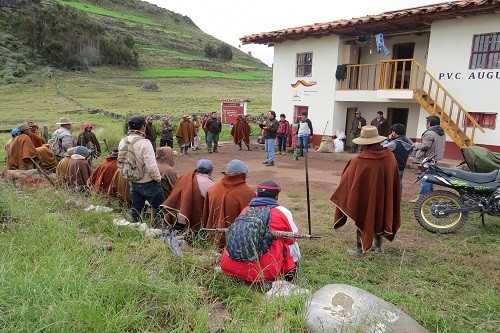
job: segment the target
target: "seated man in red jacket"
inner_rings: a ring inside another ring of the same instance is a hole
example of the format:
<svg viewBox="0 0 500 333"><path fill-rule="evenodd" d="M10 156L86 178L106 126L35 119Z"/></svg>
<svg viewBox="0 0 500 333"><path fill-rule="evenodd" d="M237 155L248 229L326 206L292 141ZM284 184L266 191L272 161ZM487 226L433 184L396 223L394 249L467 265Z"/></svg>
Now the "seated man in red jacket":
<svg viewBox="0 0 500 333"><path fill-rule="evenodd" d="M267 281L273 281L283 274L286 280L290 281L294 278L296 271L296 263L300 258L300 253L298 245L294 239L287 238L274 238L269 248L269 250L253 261L238 261L230 258L228 251L224 248L220 265L221 269L226 275L238 277L248 282ZM272 181L266 181L258 185L257 190L257 197L252 199L247 207L243 209L242 214L247 211L250 207L263 207L268 206L272 207L270 211L270 221L269 228L272 233L274 231L299 232L293 220L292 213L284 207L278 204L277 200L281 189L277 184Z"/></svg>

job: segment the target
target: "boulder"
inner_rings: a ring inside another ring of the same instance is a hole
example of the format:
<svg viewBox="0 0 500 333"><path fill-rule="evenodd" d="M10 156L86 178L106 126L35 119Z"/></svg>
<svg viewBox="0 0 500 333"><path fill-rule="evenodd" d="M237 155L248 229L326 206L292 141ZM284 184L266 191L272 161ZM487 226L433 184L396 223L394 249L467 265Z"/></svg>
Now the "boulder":
<svg viewBox="0 0 500 333"><path fill-rule="evenodd" d="M349 332L380 333L388 332L395 333L427 333L429 332L404 312L395 306L366 291L349 285L339 284L331 284L325 286L317 291L308 299L307 304L306 325L308 332L340 332L345 333Z"/></svg>

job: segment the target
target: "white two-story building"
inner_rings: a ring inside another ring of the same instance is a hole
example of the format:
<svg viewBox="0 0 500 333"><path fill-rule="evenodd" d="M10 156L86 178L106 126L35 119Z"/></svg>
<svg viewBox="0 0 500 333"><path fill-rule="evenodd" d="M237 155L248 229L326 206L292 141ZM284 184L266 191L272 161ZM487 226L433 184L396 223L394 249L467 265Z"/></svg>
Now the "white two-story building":
<svg viewBox="0 0 500 333"><path fill-rule="evenodd" d="M463 0L401 10L346 20L336 21L250 35L240 38L243 43L265 44L274 47L272 107L278 114L285 113L288 119L293 119L306 110L315 128L315 136L313 142L317 145L321 142L322 132L326 125L326 135L335 135L337 129L345 131L350 146L350 129L355 110L359 110L369 124L379 110L383 111L390 124L399 123L406 125L408 138L418 139L425 130L425 117L434 114L441 118L441 124L447 133L446 158L461 158L460 146L477 144L494 151L500 152L500 125L497 120L500 109L500 0Z"/></svg>

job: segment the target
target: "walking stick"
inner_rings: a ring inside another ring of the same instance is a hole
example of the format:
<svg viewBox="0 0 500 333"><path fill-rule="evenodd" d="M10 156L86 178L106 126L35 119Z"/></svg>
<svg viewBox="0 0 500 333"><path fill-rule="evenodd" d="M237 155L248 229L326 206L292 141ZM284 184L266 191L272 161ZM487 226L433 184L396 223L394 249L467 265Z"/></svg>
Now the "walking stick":
<svg viewBox="0 0 500 333"><path fill-rule="evenodd" d="M315 235L307 235L298 233L282 231L271 231L271 234L276 238L299 239L318 239L322 237L323 236ZM216 232L225 233L227 232L229 228L200 228L199 232L198 233L198 239L202 240L206 240L207 238L207 233L210 232Z"/></svg>
<svg viewBox="0 0 500 333"><path fill-rule="evenodd" d="M305 166L306 186L306 191L307 207L308 227L308 231L310 236L312 234L311 227L311 221L310 202L310 196L309 185L308 166L308 150L305 150L304 161L305 159Z"/></svg>
<svg viewBox="0 0 500 333"><path fill-rule="evenodd" d="M38 164L34 159L30 157L30 159L34 164L37 169L41 174L45 176L45 177L52 185L52 186L56 187L56 186L53 182L48 176L45 172Z"/></svg>

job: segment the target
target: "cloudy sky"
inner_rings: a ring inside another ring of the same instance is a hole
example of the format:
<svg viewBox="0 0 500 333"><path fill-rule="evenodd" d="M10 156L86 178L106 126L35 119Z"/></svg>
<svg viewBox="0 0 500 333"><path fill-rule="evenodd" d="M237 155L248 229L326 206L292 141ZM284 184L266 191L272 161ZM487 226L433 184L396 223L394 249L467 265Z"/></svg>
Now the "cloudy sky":
<svg viewBox="0 0 500 333"><path fill-rule="evenodd" d="M145 0L159 6L190 17L203 31L227 43L237 47L241 44L239 38L247 35L310 24L327 22L342 19L346 19L396 10L443 2L434 0L384 0L380 1L366 0L353 0L340 2L325 0L308 1L298 0L258 0L248 1L222 0L205 1L201 0ZM273 63L273 48L265 46L249 44L250 45L241 45L241 49L246 52L251 51L253 55L269 65Z"/></svg>

